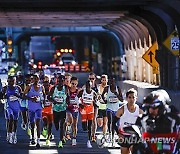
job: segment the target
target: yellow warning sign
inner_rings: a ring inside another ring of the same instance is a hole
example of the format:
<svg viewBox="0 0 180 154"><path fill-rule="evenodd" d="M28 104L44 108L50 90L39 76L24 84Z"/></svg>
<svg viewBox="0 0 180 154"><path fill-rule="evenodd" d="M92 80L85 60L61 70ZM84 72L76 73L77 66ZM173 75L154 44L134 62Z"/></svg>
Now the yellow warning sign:
<svg viewBox="0 0 180 154"><path fill-rule="evenodd" d="M176 56L180 56L180 51L179 53L180 46L179 35L177 31L173 31L167 38L163 43L163 45L167 48Z"/></svg>
<svg viewBox="0 0 180 154"><path fill-rule="evenodd" d="M156 55L155 51L158 49L158 45L156 41L145 53L142 57L145 61L149 63L152 67L158 67L159 65L155 58L155 53Z"/></svg>

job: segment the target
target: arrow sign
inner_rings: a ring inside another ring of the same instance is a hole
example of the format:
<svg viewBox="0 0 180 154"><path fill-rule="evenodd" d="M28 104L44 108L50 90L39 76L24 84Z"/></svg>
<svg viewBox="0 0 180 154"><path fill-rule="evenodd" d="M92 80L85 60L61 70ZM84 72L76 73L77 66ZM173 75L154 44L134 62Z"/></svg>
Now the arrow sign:
<svg viewBox="0 0 180 154"><path fill-rule="evenodd" d="M158 45L156 41L145 53L142 57L145 61L149 63L152 67L157 67L155 68L159 67L159 65L155 58L156 53L154 52L158 49Z"/></svg>
<svg viewBox="0 0 180 154"><path fill-rule="evenodd" d="M154 55L152 51L151 50L148 54L150 57L150 63L152 63L152 57L153 59L152 55Z"/></svg>

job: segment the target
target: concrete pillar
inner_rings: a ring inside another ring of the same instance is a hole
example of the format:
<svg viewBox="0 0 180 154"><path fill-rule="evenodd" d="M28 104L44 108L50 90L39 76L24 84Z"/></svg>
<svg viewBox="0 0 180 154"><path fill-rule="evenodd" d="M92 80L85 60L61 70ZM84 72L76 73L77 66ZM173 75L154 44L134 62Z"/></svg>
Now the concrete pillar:
<svg viewBox="0 0 180 154"><path fill-rule="evenodd" d="M138 47L136 50L137 64L137 79L138 81L142 81L142 60L141 49L141 45L139 49ZM139 39L139 44L141 42Z"/></svg>
<svg viewBox="0 0 180 154"><path fill-rule="evenodd" d="M131 50L129 49L125 49L126 58L127 62L127 79L130 79L131 75L130 73L131 67L130 62L131 64L130 55Z"/></svg>

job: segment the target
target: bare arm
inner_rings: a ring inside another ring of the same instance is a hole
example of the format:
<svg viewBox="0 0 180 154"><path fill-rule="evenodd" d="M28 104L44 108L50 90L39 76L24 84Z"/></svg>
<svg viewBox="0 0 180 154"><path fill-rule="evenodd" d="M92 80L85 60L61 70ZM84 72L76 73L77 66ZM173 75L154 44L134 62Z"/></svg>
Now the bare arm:
<svg viewBox="0 0 180 154"><path fill-rule="evenodd" d="M45 104L45 103L46 99L45 101L46 97L45 90L44 86L42 86L43 99L43 104Z"/></svg>
<svg viewBox="0 0 180 154"><path fill-rule="evenodd" d="M119 118L123 115L124 111L124 105L122 106L118 109L116 113L116 117Z"/></svg>
<svg viewBox="0 0 180 154"><path fill-rule="evenodd" d="M107 101L104 96L106 92L107 94L108 90L108 87L109 86L105 87L102 94L102 98L107 105Z"/></svg>
<svg viewBox="0 0 180 154"><path fill-rule="evenodd" d="M82 97L83 91L82 89L81 92L80 90L77 96L78 98Z"/></svg>
<svg viewBox="0 0 180 154"><path fill-rule="evenodd" d="M68 87L66 87L66 97L67 95L66 99L66 103L69 104L70 102L70 95Z"/></svg>
<svg viewBox="0 0 180 154"><path fill-rule="evenodd" d="M7 86L5 86L4 88L3 86L2 93L2 98L0 99L3 99L7 97L6 94Z"/></svg>
<svg viewBox="0 0 180 154"><path fill-rule="evenodd" d="M122 103L123 101L123 99L122 95L121 90L118 86L117 89L118 87L118 93L116 92L114 93L118 98Z"/></svg>
<svg viewBox="0 0 180 154"><path fill-rule="evenodd" d="M123 115L124 111L124 106L122 106L117 110L116 115L113 120L112 125L114 129L115 129L117 134L120 136L121 136L120 132L118 130L118 126L116 124L119 120L122 115Z"/></svg>
<svg viewBox="0 0 180 154"><path fill-rule="evenodd" d="M15 93L14 95L19 98L24 99L23 95L22 94L22 90L20 86L17 86L19 93L20 94Z"/></svg>
<svg viewBox="0 0 180 154"><path fill-rule="evenodd" d="M78 98L82 97L83 91L85 90L81 90L78 94L77 96ZM79 107L81 108L85 108L84 107L82 103L82 99L79 103Z"/></svg>
<svg viewBox="0 0 180 154"><path fill-rule="evenodd" d="M23 98L26 99L33 101L36 101L38 99L35 97L31 97L27 96L28 93L31 87L31 85L28 85L24 91Z"/></svg>
<svg viewBox="0 0 180 154"><path fill-rule="evenodd" d="M139 113L140 115L144 114L144 111L141 109L139 109Z"/></svg>
<svg viewBox="0 0 180 154"><path fill-rule="evenodd" d="M94 106L98 107L97 103L96 105L97 101L97 94L98 93L94 92L94 96L93 101L94 99L93 104Z"/></svg>
<svg viewBox="0 0 180 154"><path fill-rule="evenodd" d="M54 104L58 104L58 102L57 102L53 99L53 95L55 87L56 86L53 86L50 91L49 95L48 96L48 100L54 103Z"/></svg>

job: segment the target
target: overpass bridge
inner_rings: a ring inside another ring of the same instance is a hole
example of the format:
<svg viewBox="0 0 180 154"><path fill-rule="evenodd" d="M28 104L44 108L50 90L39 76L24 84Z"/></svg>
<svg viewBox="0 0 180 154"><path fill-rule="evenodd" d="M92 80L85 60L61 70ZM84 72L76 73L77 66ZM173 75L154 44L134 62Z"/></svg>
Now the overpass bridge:
<svg viewBox="0 0 180 154"><path fill-rule="evenodd" d="M19 0L16 2L12 0L0 0L0 40L4 41L7 46L8 38L11 38L13 43L13 54L9 57L16 59L25 71L25 63L27 63L24 53L28 48L32 36L68 36L73 40L77 51L77 57L80 61L85 60L89 62L89 66L96 74L100 75L103 73L114 76L122 87L125 90L133 86L139 91L141 102L145 94L155 88L164 88L168 90L176 107L180 108L178 101L180 97L180 59L179 44L180 22L179 18L180 14L180 2L177 0L128 0L77 0L76 1L70 0L37 0L36 2L31 0ZM145 86L141 87L145 83L149 84L149 87ZM8 58L7 47L6 54Z"/></svg>

